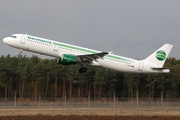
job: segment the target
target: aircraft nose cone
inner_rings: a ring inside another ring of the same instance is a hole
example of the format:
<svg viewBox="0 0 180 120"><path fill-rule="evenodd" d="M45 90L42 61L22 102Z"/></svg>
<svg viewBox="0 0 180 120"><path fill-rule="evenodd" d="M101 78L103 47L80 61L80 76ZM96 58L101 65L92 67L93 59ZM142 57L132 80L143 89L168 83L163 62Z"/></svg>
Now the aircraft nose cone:
<svg viewBox="0 0 180 120"><path fill-rule="evenodd" d="M6 37L5 39L4 37L3 42L7 44L8 43L8 39Z"/></svg>
<svg viewBox="0 0 180 120"><path fill-rule="evenodd" d="M4 44L6 42L6 38L4 38L3 40Z"/></svg>

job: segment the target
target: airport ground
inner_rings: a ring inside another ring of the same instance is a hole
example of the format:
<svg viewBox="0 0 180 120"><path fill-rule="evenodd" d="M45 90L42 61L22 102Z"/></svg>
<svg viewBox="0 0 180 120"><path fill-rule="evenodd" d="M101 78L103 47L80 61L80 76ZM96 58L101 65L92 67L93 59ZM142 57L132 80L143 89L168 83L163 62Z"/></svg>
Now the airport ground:
<svg viewBox="0 0 180 120"><path fill-rule="evenodd" d="M139 99L132 101L114 101L116 100L110 101L80 101L82 102L75 101L71 101L71 102L64 100L66 101L59 101L55 102L51 101L50 102L46 101L46 102L40 100L38 101L17 101L16 99L12 99L12 101L6 101L2 100L0 103L0 120L172 120L180 120L180 100L168 100L147 101Z"/></svg>
<svg viewBox="0 0 180 120"><path fill-rule="evenodd" d="M6 116L0 117L1 120L179 120L180 118L180 117L176 116L49 116L45 115L47 116L37 115L39 116Z"/></svg>
<svg viewBox="0 0 180 120"><path fill-rule="evenodd" d="M150 108L139 108L141 109L133 108L114 108L116 109L110 108L89 108L91 109L85 108L36 108L24 108L20 107L22 108L11 109L13 108L4 108L0 109L0 120L122 120L171 120L179 120L180 118L180 114L179 109L175 108L168 109Z"/></svg>

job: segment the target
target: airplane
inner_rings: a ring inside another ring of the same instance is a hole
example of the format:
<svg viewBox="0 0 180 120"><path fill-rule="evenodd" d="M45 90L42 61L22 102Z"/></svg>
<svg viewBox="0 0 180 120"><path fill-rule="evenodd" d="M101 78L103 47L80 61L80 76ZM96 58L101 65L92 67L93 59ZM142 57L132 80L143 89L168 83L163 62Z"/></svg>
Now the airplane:
<svg viewBox="0 0 180 120"><path fill-rule="evenodd" d="M73 45L60 42L43 38L38 37L26 34L13 34L13 35L9 37L5 37L3 40L4 43L10 46L15 48L20 49L20 54L18 54L18 58L22 56L22 50L46 55L57 58L57 63L65 65L78 64L80 64L81 68L80 66L79 72L82 73L86 72L87 70L86 66L90 65L95 66L99 66L104 68L113 70L121 72L138 73L168 73L170 72L169 68L163 67L164 64L173 46L173 45L169 44L165 44L145 59L141 60L134 59L121 56L113 54L112 52L104 52L86 48Z"/></svg>

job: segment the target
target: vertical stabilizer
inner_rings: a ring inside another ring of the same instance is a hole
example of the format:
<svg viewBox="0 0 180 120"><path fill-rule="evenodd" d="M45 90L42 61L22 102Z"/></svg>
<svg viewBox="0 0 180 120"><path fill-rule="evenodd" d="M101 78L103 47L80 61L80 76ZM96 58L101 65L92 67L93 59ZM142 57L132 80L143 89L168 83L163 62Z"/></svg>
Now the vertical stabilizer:
<svg viewBox="0 0 180 120"><path fill-rule="evenodd" d="M173 46L174 45L168 44L166 44L164 45L156 51L150 55L150 56L145 59L145 61L153 64L157 66L161 66L161 68L164 64Z"/></svg>

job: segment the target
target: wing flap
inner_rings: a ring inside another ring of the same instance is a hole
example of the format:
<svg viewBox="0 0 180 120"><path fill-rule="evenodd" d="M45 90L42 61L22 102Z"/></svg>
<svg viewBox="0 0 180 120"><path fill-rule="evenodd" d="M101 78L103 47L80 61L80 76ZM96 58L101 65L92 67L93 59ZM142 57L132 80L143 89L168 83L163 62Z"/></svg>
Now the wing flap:
<svg viewBox="0 0 180 120"><path fill-rule="evenodd" d="M101 58L102 59L106 54L110 54L107 52L102 52L100 53L92 54L82 55L78 55L77 58L82 62L89 62L96 61L97 63L97 59Z"/></svg>

